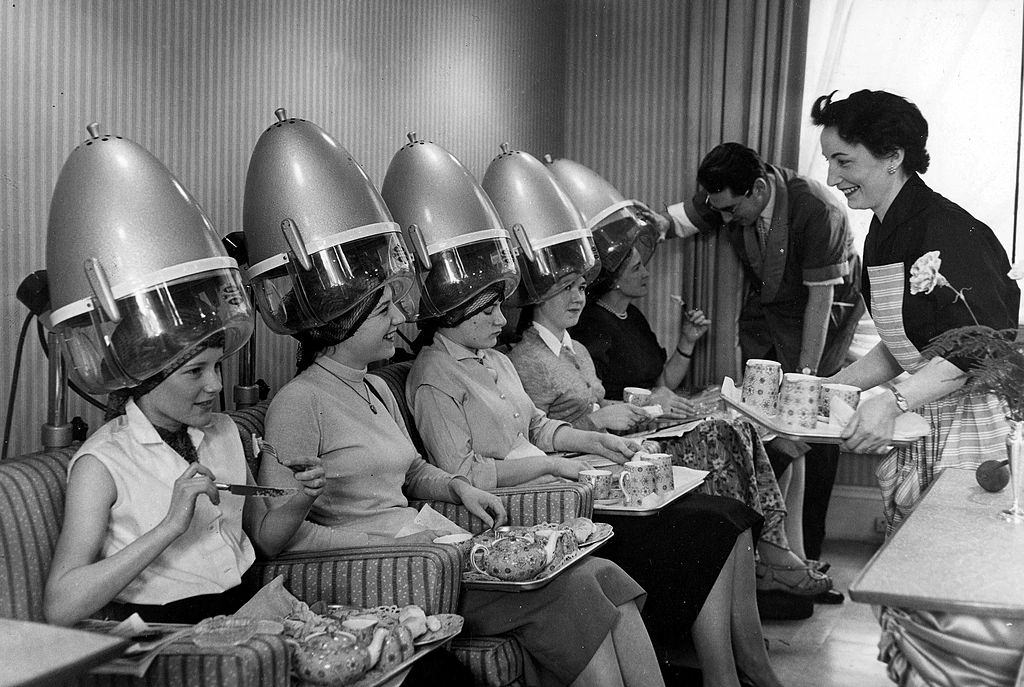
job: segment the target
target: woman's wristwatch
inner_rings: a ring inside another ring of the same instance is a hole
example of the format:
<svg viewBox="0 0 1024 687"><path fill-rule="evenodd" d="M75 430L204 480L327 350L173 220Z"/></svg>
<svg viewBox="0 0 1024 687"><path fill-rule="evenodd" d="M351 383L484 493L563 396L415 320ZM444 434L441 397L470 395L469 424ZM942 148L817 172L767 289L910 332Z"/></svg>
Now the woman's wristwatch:
<svg viewBox="0 0 1024 687"><path fill-rule="evenodd" d="M910 412L910 407L908 401L898 389L893 384L889 387L894 397L897 408L903 413Z"/></svg>

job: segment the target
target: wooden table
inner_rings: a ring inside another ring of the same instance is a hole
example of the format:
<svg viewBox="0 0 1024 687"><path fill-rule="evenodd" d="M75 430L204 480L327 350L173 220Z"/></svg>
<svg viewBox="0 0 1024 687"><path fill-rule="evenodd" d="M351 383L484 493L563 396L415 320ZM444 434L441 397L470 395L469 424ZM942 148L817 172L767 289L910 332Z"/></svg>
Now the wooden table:
<svg viewBox="0 0 1024 687"><path fill-rule="evenodd" d="M31 685L62 685L71 677L120 654L128 644L126 640L95 633L27 621L0 618L0 687Z"/></svg>
<svg viewBox="0 0 1024 687"><path fill-rule="evenodd" d="M976 482L973 469L946 469L930 487L916 508L899 530L872 558L849 588L850 598L859 602L918 609L957 612L1008 618L1024 618L1024 523L1010 523L999 518L999 511L1011 505L1009 489L996 493L985 492Z"/></svg>

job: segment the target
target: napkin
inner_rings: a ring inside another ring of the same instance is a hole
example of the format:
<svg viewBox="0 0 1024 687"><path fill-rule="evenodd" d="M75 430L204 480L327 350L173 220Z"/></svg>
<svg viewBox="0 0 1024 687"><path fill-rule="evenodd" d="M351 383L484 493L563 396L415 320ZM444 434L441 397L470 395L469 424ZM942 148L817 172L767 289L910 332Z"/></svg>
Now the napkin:
<svg viewBox="0 0 1024 687"><path fill-rule="evenodd" d="M284 575L279 575L259 590L253 597L234 613L234 617L273 620L281 620L290 614L299 602L283 585Z"/></svg>
<svg viewBox="0 0 1024 687"><path fill-rule="evenodd" d="M851 406L841 399L836 398L829 403L829 424L844 427L849 423L855 411Z"/></svg>
<svg viewBox="0 0 1024 687"><path fill-rule="evenodd" d="M664 410L660 404L653 404L655 405L644 406L639 409L646 414L651 418L656 418L664 414Z"/></svg>
<svg viewBox="0 0 1024 687"><path fill-rule="evenodd" d="M435 531L439 536L449 534L463 534L468 532L435 510L428 504L422 507L415 518L400 529L395 536L398 538L419 532L430 530Z"/></svg>

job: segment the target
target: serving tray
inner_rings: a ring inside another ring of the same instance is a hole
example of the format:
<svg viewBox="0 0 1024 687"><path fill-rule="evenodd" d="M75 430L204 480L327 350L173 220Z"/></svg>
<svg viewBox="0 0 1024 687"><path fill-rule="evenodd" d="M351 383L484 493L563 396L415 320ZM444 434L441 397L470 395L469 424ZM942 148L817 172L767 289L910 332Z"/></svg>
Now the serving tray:
<svg viewBox="0 0 1024 687"><path fill-rule="evenodd" d="M436 614L442 623L441 630L429 632L414 640L415 650L414 654L405 660L387 669L376 667L372 668L355 681L347 684L347 687L381 687L409 669L413 663L444 644L462 630L464 620L461 616L454 614ZM358 609L354 612L360 615L376 615L383 619L393 612L397 623L398 606L386 606L372 609ZM312 683L303 682L293 674L293 679L296 685L312 687ZM327 607L337 613L338 606Z"/></svg>
<svg viewBox="0 0 1024 687"><path fill-rule="evenodd" d="M673 502L702 485L709 472L680 466L672 466L676 488L663 497L660 503L650 506L625 506L620 499L595 500L594 509L594 514L603 514L627 516L649 516L653 515Z"/></svg>
<svg viewBox="0 0 1024 687"><path fill-rule="evenodd" d="M578 563L586 557L604 546L615 535L609 524L601 539L596 536L603 531L598 530L575 552L564 559L562 565L538 578L520 582L514 582L498 580L471 570L463 573L462 583L465 588L489 591L522 592L535 590L545 586L558 576Z"/></svg>
<svg viewBox="0 0 1024 687"><path fill-rule="evenodd" d="M767 428L774 433L785 438L825 444L840 444L844 441L841 436L844 427L819 420L814 429L795 428L782 424L779 416L768 416L756 408L742 402L740 391L730 377L725 377L722 387L722 399L728 406L749 419ZM931 432L928 422L920 414L908 412L896 417L892 442L896 444L911 443Z"/></svg>

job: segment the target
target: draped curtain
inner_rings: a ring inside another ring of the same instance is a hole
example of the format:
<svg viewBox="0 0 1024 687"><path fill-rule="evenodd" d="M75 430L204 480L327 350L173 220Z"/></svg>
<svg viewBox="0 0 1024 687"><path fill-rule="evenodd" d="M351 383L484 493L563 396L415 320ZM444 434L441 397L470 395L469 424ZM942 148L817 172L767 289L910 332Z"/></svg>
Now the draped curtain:
<svg viewBox="0 0 1024 687"><path fill-rule="evenodd" d="M722 141L738 141L758 150L767 161L791 167L797 165L809 0L720 0L608 2L577 0L571 4L567 24L566 156L593 168L628 196L646 201L656 208L694 196L696 169L703 154ZM696 386L719 383L724 375L736 376L740 370L737 327L743 278L737 259L725 239L715 234L662 244L651 263L652 290L642 307L665 348L675 345L681 315L667 296L675 293L708 312L714 323L704 343L697 348L689 383Z"/></svg>

